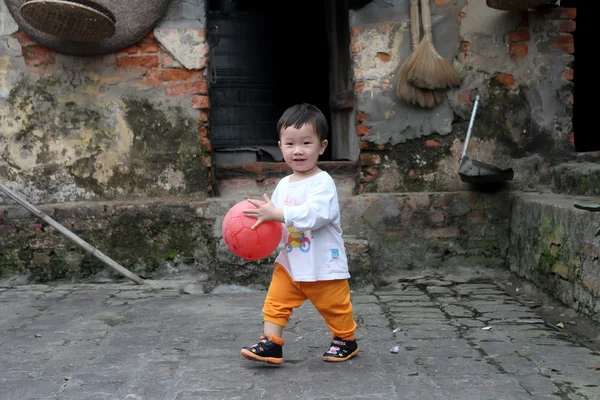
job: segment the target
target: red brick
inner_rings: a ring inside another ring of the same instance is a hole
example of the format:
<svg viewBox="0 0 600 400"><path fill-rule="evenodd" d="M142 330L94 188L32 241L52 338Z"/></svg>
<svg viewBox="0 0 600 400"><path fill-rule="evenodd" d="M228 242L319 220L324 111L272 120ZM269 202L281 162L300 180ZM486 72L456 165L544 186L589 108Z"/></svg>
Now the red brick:
<svg viewBox="0 0 600 400"><path fill-rule="evenodd" d="M561 75L561 76L563 79L571 81L574 80L574 70L571 68L567 68Z"/></svg>
<svg viewBox="0 0 600 400"><path fill-rule="evenodd" d="M565 34L557 37L552 41L552 48L566 53L574 53L574 39L572 34Z"/></svg>
<svg viewBox="0 0 600 400"><path fill-rule="evenodd" d="M366 30L366 26L364 25L360 25L356 26L353 26L351 29L351 36L354 37L358 36L358 35Z"/></svg>
<svg viewBox="0 0 600 400"><path fill-rule="evenodd" d="M207 94L208 90L207 81L199 81L195 82L186 84L176 85L169 86L165 88L165 91L168 95L175 96L187 94Z"/></svg>
<svg viewBox="0 0 600 400"><path fill-rule="evenodd" d="M36 264L49 264L51 260L50 256L49 256L45 254L38 254L34 257L33 262Z"/></svg>
<svg viewBox="0 0 600 400"><path fill-rule="evenodd" d="M211 167L212 165L212 159L210 155L205 155L201 156L201 164L205 167Z"/></svg>
<svg viewBox="0 0 600 400"><path fill-rule="evenodd" d="M354 89L355 93L362 93L364 89L365 83L363 82L356 82L354 86Z"/></svg>
<svg viewBox="0 0 600 400"><path fill-rule="evenodd" d="M516 82L514 76L511 74L499 74L495 76L496 80L505 86L514 86Z"/></svg>
<svg viewBox="0 0 600 400"><path fill-rule="evenodd" d="M198 122L208 122L209 120L209 118L208 111L204 110L202 110L198 119Z"/></svg>
<svg viewBox="0 0 600 400"><path fill-rule="evenodd" d="M356 125L356 134L361 137L364 136L368 135L370 132L370 128L364 125L360 124L358 125Z"/></svg>
<svg viewBox="0 0 600 400"><path fill-rule="evenodd" d="M161 77L161 72L159 68L151 68L144 74L147 83L153 86L158 86L161 84L160 75Z"/></svg>
<svg viewBox="0 0 600 400"><path fill-rule="evenodd" d="M468 91L461 93L459 96L459 101L467 103L471 103L471 92L473 91Z"/></svg>
<svg viewBox="0 0 600 400"><path fill-rule="evenodd" d="M360 185L359 192L360 193L364 193L367 186L367 183L363 183Z"/></svg>
<svg viewBox="0 0 600 400"><path fill-rule="evenodd" d="M446 228L430 229L425 231L423 235L426 238L456 238L460 236L460 230L455 227L444 227Z"/></svg>
<svg viewBox="0 0 600 400"><path fill-rule="evenodd" d="M151 31L145 35L143 39L150 40L154 40L155 38L155 34L154 36L153 31Z"/></svg>
<svg viewBox="0 0 600 400"><path fill-rule="evenodd" d="M199 129L199 134L201 138L207 138L208 136L208 128L204 126L201 126Z"/></svg>
<svg viewBox="0 0 600 400"><path fill-rule="evenodd" d="M368 150L369 148L369 143L365 141L361 140L359 144L360 151L361 150Z"/></svg>
<svg viewBox="0 0 600 400"><path fill-rule="evenodd" d="M353 53L358 53L360 50L360 48L357 41L353 38L351 41L350 46L352 54Z"/></svg>
<svg viewBox="0 0 600 400"><path fill-rule="evenodd" d="M388 80L384 80L383 82L382 80L381 87L382 89L387 90L391 89L393 85L392 86L392 82Z"/></svg>
<svg viewBox="0 0 600 400"><path fill-rule="evenodd" d="M558 28L559 32L570 33L570 32L574 32L576 29L576 22L571 20L560 20L559 23Z"/></svg>
<svg viewBox="0 0 600 400"><path fill-rule="evenodd" d="M161 62L163 67L168 68L175 67L179 66L179 63L172 57L168 54L163 53Z"/></svg>
<svg viewBox="0 0 600 400"><path fill-rule="evenodd" d="M11 233L15 231L15 229L14 225L0 225L0 236L6 236Z"/></svg>
<svg viewBox="0 0 600 400"><path fill-rule="evenodd" d="M203 71L194 71L183 69L167 69L163 71L162 78L163 81L184 81L198 79L203 77Z"/></svg>
<svg viewBox="0 0 600 400"><path fill-rule="evenodd" d="M540 8L535 11L536 17L543 19L576 19L576 8Z"/></svg>
<svg viewBox="0 0 600 400"><path fill-rule="evenodd" d="M360 111L358 111L358 113L357 117L359 122L363 122L368 120L369 119L369 115Z"/></svg>
<svg viewBox="0 0 600 400"><path fill-rule="evenodd" d="M445 218L445 214L441 212L434 212L431 216L431 221L435 223L439 223L444 222Z"/></svg>
<svg viewBox="0 0 600 400"><path fill-rule="evenodd" d="M119 68L149 68L158 67L159 61L157 56L129 56L127 57L121 57L116 59L116 63Z"/></svg>
<svg viewBox="0 0 600 400"><path fill-rule="evenodd" d="M126 55L135 54L137 53L139 49L137 45L138 44L135 44L131 46L120 50L115 53L117 55Z"/></svg>
<svg viewBox="0 0 600 400"><path fill-rule="evenodd" d="M513 44L509 45L509 51L511 58L515 61L516 61L526 56L528 52L528 48L527 44L523 43L516 43L518 44Z"/></svg>
<svg viewBox="0 0 600 400"><path fill-rule="evenodd" d="M425 146L430 147L440 147L441 145L439 141L431 139L427 139L425 142Z"/></svg>
<svg viewBox="0 0 600 400"><path fill-rule="evenodd" d="M513 31L508 34L508 43L511 44L529 41L530 37L530 35L528 31Z"/></svg>
<svg viewBox="0 0 600 400"><path fill-rule="evenodd" d="M210 140L206 138L201 138L200 143L201 148L203 152L207 153L212 152L212 144Z"/></svg>
<svg viewBox="0 0 600 400"><path fill-rule="evenodd" d="M470 49L471 45L470 42L466 41L461 41L460 44L460 52L462 53L462 57L465 59L469 57L468 56Z"/></svg>
<svg viewBox="0 0 600 400"><path fill-rule="evenodd" d="M389 22L379 22L378 25L380 31L384 33L388 32L391 26L391 23Z"/></svg>
<svg viewBox="0 0 600 400"><path fill-rule="evenodd" d="M375 175L365 175L364 178L365 181L370 182L376 179L378 177Z"/></svg>
<svg viewBox="0 0 600 400"><path fill-rule="evenodd" d="M387 63L388 62L391 60L391 55L387 53L383 52L377 52L376 57L383 62Z"/></svg>
<svg viewBox="0 0 600 400"><path fill-rule="evenodd" d="M483 220L484 216L484 212L481 210L473 210L468 213L467 214L467 218L478 221Z"/></svg>
<svg viewBox="0 0 600 400"><path fill-rule="evenodd" d="M208 96L193 96L191 100L192 107L196 109L206 109L210 108L210 104Z"/></svg>
<svg viewBox="0 0 600 400"><path fill-rule="evenodd" d="M156 53L159 51L159 47L158 43L151 41L145 41L141 43L140 44L140 52L143 53Z"/></svg>
<svg viewBox="0 0 600 400"><path fill-rule="evenodd" d="M443 208L448 207L449 203L448 199L446 197L443 197L436 199L433 204L433 207L436 208Z"/></svg>
<svg viewBox="0 0 600 400"><path fill-rule="evenodd" d="M18 40L21 45L22 46L26 46L31 45L36 43L26 34L27 33L20 31L15 32L12 36Z"/></svg>
<svg viewBox="0 0 600 400"><path fill-rule="evenodd" d="M56 57L56 53L52 51L45 47L37 45L31 45L22 48L22 52L26 65L33 67L40 67L47 66L55 64Z"/></svg>
<svg viewBox="0 0 600 400"><path fill-rule="evenodd" d="M381 164L381 159L379 155L375 154L361 154L360 157L361 165L365 166L366 165L376 165Z"/></svg>
<svg viewBox="0 0 600 400"><path fill-rule="evenodd" d="M437 6L441 6L449 3L453 1L451 0L435 0L436 7Z"/></svg>

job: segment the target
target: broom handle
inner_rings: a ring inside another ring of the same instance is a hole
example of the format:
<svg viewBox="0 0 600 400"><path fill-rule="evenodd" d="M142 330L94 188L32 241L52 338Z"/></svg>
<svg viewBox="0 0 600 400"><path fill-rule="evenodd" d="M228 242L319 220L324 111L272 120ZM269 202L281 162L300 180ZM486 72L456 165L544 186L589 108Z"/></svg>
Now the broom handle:
<svg viewBox="0 0 600 400"><path fill-rule="evenodd" d="M476 95L473 108L472 110L471 117L468 128L467 137L466 137L464 146L461 158L461 162L466 155L467 150L471 135L477 109L479 101L479 95Z"/></svg>
<svg viewBox="0 0 600 400"><path fill-rule="evenodd" d="M412 40L412 44L413 52L416 48L420 40L419 12L419 0L411 0L410 3L411 27Z"/></svg>
<svg viewBox="0 0 600 400"><path fill-rule="evenodd" d="M423 25L424 35L424 39L428 41L429 45L433 43L432 32L431 19L430 0L421 0L421 4L422 8L421 12Z"/></svg>

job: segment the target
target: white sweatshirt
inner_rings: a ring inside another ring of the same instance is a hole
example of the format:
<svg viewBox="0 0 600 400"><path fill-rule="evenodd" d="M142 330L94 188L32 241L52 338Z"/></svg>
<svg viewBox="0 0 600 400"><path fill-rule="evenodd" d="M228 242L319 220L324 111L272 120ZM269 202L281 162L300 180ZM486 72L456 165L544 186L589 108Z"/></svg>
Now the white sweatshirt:
<svg viewBox="0 0 600 400"><path fill-rule="evenodd" d="M276 259L290 274L293 280L308 282L322 280L345 279L350 277L340 221L340 211L335 183L331 176L325 171L321 171L316 174L300 181L290 182L291 175L285 177L279 182L274 191L271 199L276 208L283 208L284 217L283 242L284 247L280 252Z"/></svg>

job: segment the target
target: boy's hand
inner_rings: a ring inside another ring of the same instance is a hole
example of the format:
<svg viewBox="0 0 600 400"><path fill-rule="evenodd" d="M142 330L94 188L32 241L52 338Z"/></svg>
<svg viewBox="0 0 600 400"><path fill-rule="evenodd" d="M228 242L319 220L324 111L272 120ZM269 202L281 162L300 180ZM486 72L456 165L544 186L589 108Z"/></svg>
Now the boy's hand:
<svg viewBox="0 0 600 400"><path fill-rule="evenodd" d="M266 194L264 194L265 204L262 204L250 199L247 200L257 208L253 209L247 209L242 211L246 216L256 218L257 222L250 228L254 229L259 226L262 222L273 221L284 222L283 209L277 209Z"/></svg>

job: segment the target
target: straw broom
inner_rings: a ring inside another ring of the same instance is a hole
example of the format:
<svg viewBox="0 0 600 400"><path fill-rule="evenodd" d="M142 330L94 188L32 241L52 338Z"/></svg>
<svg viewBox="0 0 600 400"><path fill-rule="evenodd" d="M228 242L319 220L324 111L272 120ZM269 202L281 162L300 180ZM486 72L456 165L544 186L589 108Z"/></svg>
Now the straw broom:
<svg viewBox="0 0 600 400"><path fill-rule="evenodd" d="M415 50L419 42L420 33L419 18L418 0L411 0L410 14L411 24L412 52L399 70L396 88L396 93L398 97L411 104L418 104L423 107L432 108L441 103L442 97L440 93L431 90L418 88L410 84L408 80L408 73L414 66L416 59Z"/></svg>
<svg viewBox="0 0 600 400"><path fill-rule="evenodd" d="M408 81L413 85L425 89L445 89L460 86L461 82L459 74L448 61L443 58L436 50L433 41L431 21L430 0L421 0L424 36L414 52L415 56L414 64L408 74Z"/></svg>

